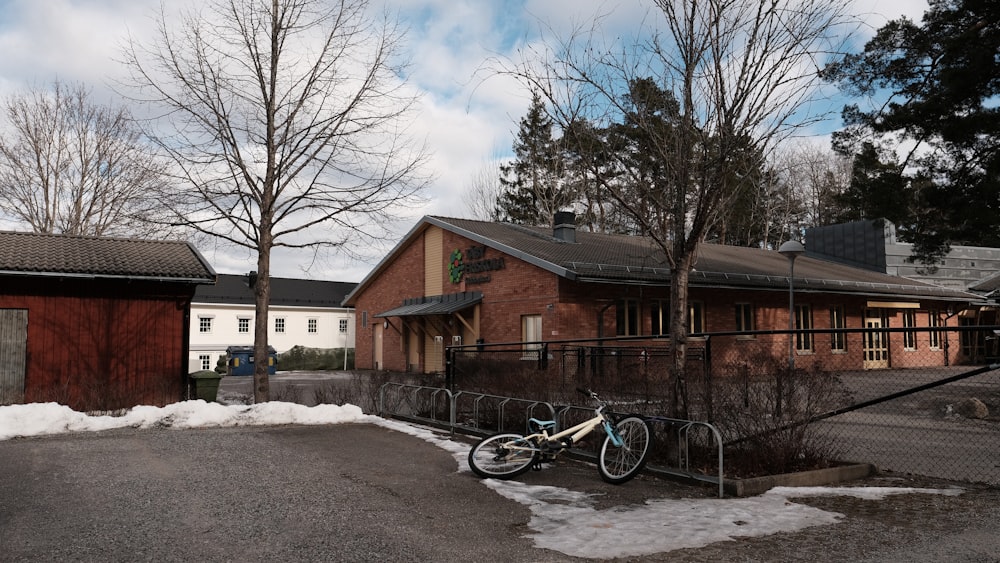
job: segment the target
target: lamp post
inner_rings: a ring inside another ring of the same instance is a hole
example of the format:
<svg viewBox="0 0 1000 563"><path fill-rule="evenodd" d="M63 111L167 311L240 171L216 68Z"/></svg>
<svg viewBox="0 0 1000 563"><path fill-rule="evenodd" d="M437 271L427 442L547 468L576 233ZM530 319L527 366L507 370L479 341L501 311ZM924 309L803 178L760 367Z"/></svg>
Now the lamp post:
<svg viewBox="0 0 1000 563"><path fill-rule="evenodd" d="M785 241L777 251L788 259L790 271L789 276L789 360L788 364L789 376L793 376L795 367L795 337L794 333L795 327L794 288L794 264L797 257L805 253L805 248L800 242L793 240ZM777 379L777 392L775 416L780 418L782 414L783 390L782 377L779 372Z"/></svg>

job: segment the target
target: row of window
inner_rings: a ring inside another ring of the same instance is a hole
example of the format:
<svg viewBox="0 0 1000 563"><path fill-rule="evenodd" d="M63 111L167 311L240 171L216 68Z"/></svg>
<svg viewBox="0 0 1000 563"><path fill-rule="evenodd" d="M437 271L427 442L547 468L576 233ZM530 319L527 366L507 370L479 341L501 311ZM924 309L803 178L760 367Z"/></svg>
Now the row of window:
<svg viewBox="0 0 1000 563"><path fill-rule="evenodd" d="M210 316L199 316L199 333L209 333L213 332L214 317ZM237 324L237 332L246 334L250 333L251 317L239 317ZM275 333L284 333L286 329L286 319L283 317L275 317L273 326ZM318 333L318 319L310 317L307 321L307 332L311 334ZM347 333L349 326L349 319L339 319L339 333Z"/></svg>
<svg viewBox="0 0 1000 563"><path fill-rule="evenodd" d="M633 299L618 300L616 311L617 335L622 336L640 336L639 327L640 320L638 301ZM654 300L651 304L651 336L667 335L669 331L669 302L664 300ZM734 307L735 317L735 332L750 332L756 330L754 306L750 303L736 303ZM690 334L697 334L706 332L705 328L703 303L690 300L688 308L688 330ZM795 329L808 330L814 328L812 307L807 304L797 304L795 308ZM846 329L845 307L837 305L829 308L830 320L829 327L833 329ZM813 334L801 333L796 335L796 349L805 352L812 351L814 346ZM846 333L834 331L831 335L831 350L839 352L847 350ZM917 310L902 310L902 328L917 328ZM917 331L903 332L903 345L906 350L917 350ZM935 350L940 347L940 334L931 330L928 334L928 346ZM941 326L940 315L935 311L928 311L928 326L932 328ZM865 315L879 318L879 327L888 327L887 319L883 320L879 312L872 310ZM537 332L541 330L539 316Z"/></svg>

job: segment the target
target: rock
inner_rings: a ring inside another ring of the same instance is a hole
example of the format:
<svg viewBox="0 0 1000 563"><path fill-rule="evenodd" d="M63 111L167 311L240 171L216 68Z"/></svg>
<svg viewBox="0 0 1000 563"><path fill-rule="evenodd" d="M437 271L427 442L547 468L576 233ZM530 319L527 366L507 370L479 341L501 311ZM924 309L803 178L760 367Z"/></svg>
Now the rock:
<svg viewBox="0 0 1000 563"><path fill-rule="evenodd" d="M969 398L958 402L955 406L955 412L960 415L966 418L979 419L984 419L989 417L989 409L983 402L976 398Z"/></svg>

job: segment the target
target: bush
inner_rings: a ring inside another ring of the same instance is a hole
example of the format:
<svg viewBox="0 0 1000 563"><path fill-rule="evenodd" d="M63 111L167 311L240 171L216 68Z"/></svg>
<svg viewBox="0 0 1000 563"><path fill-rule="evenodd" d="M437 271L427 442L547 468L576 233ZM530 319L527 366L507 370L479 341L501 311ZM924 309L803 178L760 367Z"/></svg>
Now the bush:
<svg viewBox="0 0 1000 563"><path fill-rule="evenodd" d="M783 385L781 416L776 416L778 396L774 377L722 378L714 382L714 422L728 446L725 452L727 475L745 477L785 473L827 467L840 458L842 452L836 441L813 425L804 422L843 403L846 391L838 376L816 372L797 372L794 378L787 378Z"/></svg>
<svg viewBox="0 0 1000 563"><path fill-rule="evenodd" d="M345 349L325 349L309 348L301 346L296 346L278 356L278 365L282 371L329 371L345 369ZM353 349L347 349L347 369L353 369Z"/></svg>

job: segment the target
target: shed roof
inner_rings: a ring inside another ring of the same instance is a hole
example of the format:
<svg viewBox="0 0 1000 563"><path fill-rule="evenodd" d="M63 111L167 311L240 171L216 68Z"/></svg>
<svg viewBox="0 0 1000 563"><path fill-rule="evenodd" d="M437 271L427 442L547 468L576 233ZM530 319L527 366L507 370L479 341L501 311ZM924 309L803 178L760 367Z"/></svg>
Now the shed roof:
<svg viewBox="0 0 1000 563"><path fill-rule="evenodd" d="M451 314L481 302L483 297L482 292L467 292L405 299L402 305L393 309L376 314L375 317L414 316L421 316Z"/></svg>
<svg viewBox="0 0 1000 563"><path fill-rule="evenodd" d="M530 227L504 223L432 216L426 216L411 230L405 238L358 286L347 298L348 303L372 279L388 265L409 239L430 226L437 226L573 281L652 285L670 285L670 266L665 254L649 238L577 231L573 243L555 236L552 229L545 227ZM930 298L949 301L967 302L978 297L966 292L933 285L804 255L795 260L795 291L866 295L878 298ZM783 289L788 287L789 261L776 251L705 243L700 245L695 270L690 273L689 286L737 289Z"/></svg>
<svg viewBox="0 0 1000 563"><path fill-rule="evenodd" d="M0 231L0 276L58 276L63 277L139 279L203 284L215 282L215 272L194 246L185 241L149 240Z"/></svg>
<svg viewBox="0 0 1000 563"><path fill-rule="evenodd" d="M355 287L357 283L270 277L271 295L270 305L275 306L286 306L340 308L344 297ZM255 302L253 291L247 283L246 276L242 275L220 274L215 285L197 287L192 303L248 304L252 306Z"/></svg>

